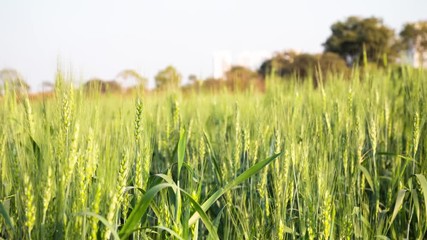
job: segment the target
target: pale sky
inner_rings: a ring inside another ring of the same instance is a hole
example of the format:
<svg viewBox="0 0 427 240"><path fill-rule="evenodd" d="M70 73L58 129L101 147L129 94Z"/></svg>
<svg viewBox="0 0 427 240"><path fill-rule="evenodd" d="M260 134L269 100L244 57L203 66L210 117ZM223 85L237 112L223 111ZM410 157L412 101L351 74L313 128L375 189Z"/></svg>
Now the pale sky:
<svg viewBox="0 0 427 240"><path fill-rule="evenodd" d="M168 65L174 65L182 74L185 81L190 73L205 77L213 75L213 55L218 52L229 51L235 61L243 52L262 51L271 53L288 49L293 49L303 52L322 52L322 44L329 35L331 24L348 16L353 15L368 17L372 16L381 17L387 25L399 31L405 22L427 20L427 0L359 0L355 1L335 0L302 0L298 1L260 0L139 0L0 0L0 68L14 68L22 74L33 89L39 89L42 81L53 81L58 57L66 68L71 68L73 72L84 80L94 77L105 79L113 79L122 69L134 69L141 73L152 81L156 73Z"/></svg>

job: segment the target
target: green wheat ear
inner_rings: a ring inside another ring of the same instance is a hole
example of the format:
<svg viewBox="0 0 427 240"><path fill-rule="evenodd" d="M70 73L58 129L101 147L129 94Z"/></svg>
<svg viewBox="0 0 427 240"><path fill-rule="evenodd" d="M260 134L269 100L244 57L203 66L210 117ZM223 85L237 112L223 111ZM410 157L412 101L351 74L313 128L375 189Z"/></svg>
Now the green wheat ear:
<svg viewBox="0 0 427 240"><path fill-rule="evenodd" d="M24 187L25 185L24 194L25 198L23 202L25 202L25 225L27 229L29 238L31 239L31 234L34 227L36 223L36 212L35 199L35 195L33 191L33 184L30 180L29 176L28 175L24 175Z"/></svg>

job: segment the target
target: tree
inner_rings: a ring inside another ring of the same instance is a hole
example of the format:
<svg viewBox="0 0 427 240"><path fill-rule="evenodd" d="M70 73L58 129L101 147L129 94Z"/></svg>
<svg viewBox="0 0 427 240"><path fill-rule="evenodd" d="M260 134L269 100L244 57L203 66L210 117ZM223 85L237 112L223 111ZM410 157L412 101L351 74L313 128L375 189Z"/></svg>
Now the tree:
<svg viewBox="0 0 427 240"><path fill-rule="evenodd" d="M222 89L225 85L224 86L224 81L223 79L219 79L211 77L204 79L202 85L202 89L207 90L212 92L214 91L218 91Z"/></svg>
<svg viewBox="0 0 427 240"><path fill-rule="evenodd" d="M159 72L155 77L155 80L156 88L161 89L170 89L179 87L180 83L181 83L182 77L180 73L172 66L169 66Z"/></svg>
<svg viewBox="0 0 427 240"><path fill-rule="evenodd" d="M334 53L328 52L322 54L317 56L318 62L321 70L323 74L331 73L333 74L340 73L344 73L348 71L348 68L345 61L338 55Z"/></svg>
<svg viewBox="0 0 427 240"><path fill-rule="evenodd" d="M426 54L427 48L427 21L420 21L418 22L405 24L402 31L400 32L400 36L401 50L408 51L412 51L418 56L414 60L416 61L416 65L420 66L424 66L424 59Z"/></svg>
<svg viewBox="0 0 427 240"><path fill-rule="evenodd" d="M232 66L225 74L226 80L228 81L237 82L235 81L245 82L253 80L258 78L258 74L250 69L247 68L243 66Z"/></svg>
<svg viewBox="0 0 427 240"><path fill-rule="evenodd" d="M291 66L292 72L296 73L300 78L305 78L309 76L313 76L315 72L318 62L318 58L314 55L305 53L297 56L295 58Z"/></svg>
<svg viewBox="0 0 427 240"><path fill-rule="evenodd" d="M259 79L259 75L255 72L250 69L243 66L232 66L225 74L226 83L231 89L232 90L242 90L246 89L252 85L252 84L256 84Z"/></svg>
<svg viewBox="0 0 427 240"><path fill-rule="evenodd" d="M263 62L260 67L258 71L259 74L265 78L266 76L273 75L283 77L292 73L292 64L294 60L294 58L298 55L296 52L292 51L286 51L282 53L276 53L274 57Z"/></svg>
<svg viewBox="0 0 427 240"><path fill-rule="evenodd" d="M93 78L85 83L84 86L83 86L86 92L97 92L101 93L114 92L119 92L122 90L121 85L114 81L105 81L98 78Z"/></svg>
<svg viewBox="0 0 427 240"><path fill-rule="evenodd" d="M30 87L24 80L24 79L20 73L14 69L5 68L5 69L0 70L0 94L6 87L10 90L17 91L15 92L21 93L30 89Z"/></svg>
<svg viewBox="0 0 427 240"><path fill-rule="evenodd" d="M381 19L373 17L367 18L351 17L347 18L344 22L339 21L333 24L331 28L332 33L323 45L325 52L331 52L336 53L342 57L349 65L356 63L363 63L363 54L366 53L366 61L377 63L385 56L392 61L397 56L396 41L394 31L388 27L384 25Z"/></svg>
<svg viewBox="0 0 427 240"><path fill-rule="evenodd" d="M276 54L273 58L266 61L262 64L258 72L265 78L267 76L273 73L274 69L274 75L284 77L294 74L301 79L311 77L315 80L315 84L317 84L319 67L323 77L330 73L336 74L337 73L345 73L348 69L345 61L337 54L329 52L314 55L305 53L301 54L286 52L282 54Z"/></svg>
<svg viewBox="0 0 427 240"><path fill-rule="evenodd" d="M127 69L122 71L116 76L116 79L121 79L125 81L128 80L132 80L136 83L137 87L139 87L145 89L148 82L147 78L144 77L140 75L137 71L131 69Z"/></svg>

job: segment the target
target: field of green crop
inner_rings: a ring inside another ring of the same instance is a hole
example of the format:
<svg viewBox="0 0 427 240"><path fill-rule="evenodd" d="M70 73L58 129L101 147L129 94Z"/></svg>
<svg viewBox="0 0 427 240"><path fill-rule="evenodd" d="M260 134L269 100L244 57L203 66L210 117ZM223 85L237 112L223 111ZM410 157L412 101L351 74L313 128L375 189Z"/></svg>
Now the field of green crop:
<svg viewBox="0 0 427 240"><path fill-rule="evenodd" d="M350 81L332 75L315 90L309 81L267 79L265 92L250 91L237 93L223 92L213 94L169 92L130 96L90 94L71 88L68 75L58 73L55 96L46 100L30 101L25 96L18 99L13 92L7 91L0 101L0 239L308 239L425 239L427 235L427 74L413 69L398 71L387 69L351 75Z"/></svg>

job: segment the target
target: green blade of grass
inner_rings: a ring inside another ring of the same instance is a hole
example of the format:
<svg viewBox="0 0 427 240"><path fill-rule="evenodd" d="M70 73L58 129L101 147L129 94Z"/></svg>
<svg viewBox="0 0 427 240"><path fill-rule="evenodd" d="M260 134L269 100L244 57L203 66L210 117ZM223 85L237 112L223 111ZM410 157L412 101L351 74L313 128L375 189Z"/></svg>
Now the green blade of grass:
<svg viewBox="0 0 427 240"><path fill-rule="evenodd" d="M201 207L202 207L203 211L205 211L211 207L223 194L231 189L237 185L241 183L257 173L263 168L270 163L275 159L283 153L279 153L274 155L259 162L247 170L237 177L232 181L225 186L226 187L221 188L214 193L203 203ZM193 214L189 221L190 226L196 222L200 216L196 213L194 214Z"/></svg>
<svg viewBox="0 0 427 240"><path fill-rule="evenodd" d="M210 151L208 151L210 155L210 158L212 161L216 175L218 180L221 185L223 184L223 178L222 180L223 175L221 169L218 164L217 159L215 155L215 151L213 151L212 146L206 132L204 132L204 138L207 145L208 149L210 149Z"/></svg>
<svg viewBox="0 0 427 240"><path fill-rule="evenodd" d="M180 236L178 236L180 235L171 229L163 226L155 226L150 228L154 228L158 229L163 230L169 233L176 238L180 240L185 240Z"/></svg>
<svg viewBox="0 0 427 240"><path fill-rule="evenodd" d="M0 202L0 213L3 217L5 221L5 222L9 228L13 229L13 224L4 206L2 202Z"/></svg>
<svg viewBox="0 0 427 240"><path fill-rule="evenodd" d="M179 180L181 169L184 162L185 153L186 147L186 135L184 130L182 130L180 134L180 138L178 144L178 172L177 179Z"/></svg>
<svg viewBox="0 0 427 240"><path fill-rule="evenodd" d="M202 221L205 225L213 239L219 239L219 238L217 234L215 226L211 221L205 212L196 200L194 200L192 196L188 193L182 189L177 186L169 176L162 174L156 174L156 176L157 176L164 179L169 184L174 185L174 186L178 192L182 192L183 194L187 196L195 210L200 216L202 220Z"/></svg>
<svg viewBox="0 0 427 240"><path fill-rule="evenodd" d="M425 211L426 217L427 219L427 181L424 175L420 174L415 174L419 182L421 189L422 194L423 194L425 206Z"/></svg>
<svg viewBox="0 0 427 240"><path fill-rule="evenodd" d="M388 240L390 239L386 236L382 235L377 235L376 234L375 239Z"/></svg>
<svg viewBox="0 0 427 240"><path fill-rule="evenodd" d="M202 208L196 200L194 200L190 194L182 190L181 190L188 198L190 201L193 207L194 208L209 232L209 235L213 238L211 239L218 240L219 238L219 236L217 234L216 228L209 218L206 213Z"/></svg>
<svg viewBox="0 0 427 240"><path fill-rule="evenodd" d="M160 211L158 207L155 202L151 202L150 207L152 211L153 211L156 216L161 216ZM141 189L143 188L133 187L126 187L124 194L129 191L132 190L137 190L143 195L145 194L145 190Z"/></svg>
<svg viewBox="0 0 427 240"><path fill-rule="evenodd" d="M180 186L180 177L181 169L183 165L184 161L186 146L186 135L184 130L181 130L180 134L180 138L178 144L178 165L177 184L178 189ZM181 207L182 202L181 197L181 192L178 190L175 191L176 197L176 211L175 218L176 222L180 222L181 214L182 214Z"/></svg>
<svg viewBox="0 0 427 240"><path fill-rule="evenodd" d="M225 208L225 205L218 213L213 222L213 224L216 230L218 229L222 215ZM213 238L213 236L209 235L207 238L207 240L212 240Z"/></svg>
<svg viewBox="0 0 427 240"><path fill-rule="evenodd" d="M404 190L399 190L396 200L395 205L393 212L392 217L389 223L389 227L392 224L399 211L400 210L403 203L406 192L406 190L402 189Z"/></svg>
<svg viewBox="0 0 427 240"><path fill-rule="evenodd" d="M373 182L372 177L367 169L361 165L359 165L359 169L361 170L367 181L372 191L374 191L374 186Z"/></svg>
<svg viewBox="0 0 427 240"><path fill-rule="evenodd" d="M91 212L82 212L76 215L78 215L89 216L97 218L100 221L109 229L116 240L120 240L120 238L115 229L108 221L108 220L101 216L95 213Z"/></svg>
<svg viewBox="0 0 427 240"><path fill-rule="evenodd" d="M156 185L149 189L144 195L132 211L119 233L120 238L123 239L127 239L130 235L136 228L140 222L141 219L147 210L151 202L157 194L159 192L164 189L169 187L174 188L175 186L168 183L163 183Z"/></svg>
<svg viewBox="0 0 427 240"><path fill-rule="evenodd" d="M414 208L416 215L418 222L417 220L420 229L422 229L423 223L421 220L420 203L418 198L418 194L416 190L417 189L411 189L411 197L413 201L414 205Z"/></svg>

